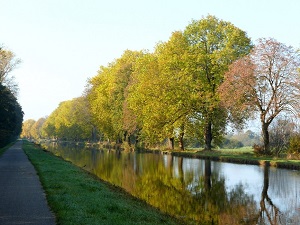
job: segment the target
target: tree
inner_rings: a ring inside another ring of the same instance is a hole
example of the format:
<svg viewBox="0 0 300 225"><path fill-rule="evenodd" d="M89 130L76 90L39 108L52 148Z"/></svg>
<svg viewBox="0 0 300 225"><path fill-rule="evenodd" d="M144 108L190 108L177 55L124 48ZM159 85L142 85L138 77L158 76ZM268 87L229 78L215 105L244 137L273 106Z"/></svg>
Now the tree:
<svg viewBox="0 0 300 225"><path fill-rule="evenodd" d="M184 35L188 42L188 61L186 70L192 77L193 81L189 91L193 93L193 108L198 118L201 119L203 126L203 134L205 141L205 149L210 150L212 147L212 140L220 134L224 132L224 127L226 123L224 115L226 115L220 104L219 97L217 90L223 81L224 75L227 70L229 65L234 61L248 54L252 47L250 39L247 37L246 33L229 22L217 19L216 17L210 15L198 21L194 21L185 28Z"/></svg>
<svg viewBox="0 0 300 225"><path fill-rule="evenodd" d="M1 84L0 85L0 146L3 146L14 140L20 135L22 127L23 116L23 112L21 107L17 101L16 97L13 94L9 89Z"/></svg>
<svg viewBox="0 0 300 225"><path fill-rule="evenodd" d="M128 121L129 118L134 119L130 113L125 102L127 95L126 91L136 60L144 54L142 51L132 51L126 50L124 54L106 67L102 66L98 72L98 75L92 78L89 82L90 88L89 88L87 97L89 101L93 120L97 128L104 134L106 138L120 143L129 137L134 130L134 125L129 125L128 123L134 124L136 121Z"/></svg>
<svg viewBox="0 0 300 225"><path fill-rule="evenodd" d="M6 50L2 47L0 47L0 145L4 145L17 138L21 132L22 127L23 115L22 109L18 102L16 97L17 91L17 85L13 82L13 78L8 76L11 71L20 63L20 59L15 59L15 55L10 51Z"/></svg>
<svg viewBox="0 0 300 225"><path fill-rule="evenodd" d="M186 27L184 32L174 32L168 41L157 46L153 54L148 54L135 66L133 84L130 89L129 105L136 114L138 120L141 124L142 128L142 134L154 141L158 139L162 139L167 137L171 140L178 136L181 148L184 149L183 140L184 133L195 134L199 132L191 131L195 129L201 129L201 136L205 136L205 149L211 149L211 145L213 138L216 142L225 129L226 121L226 112L221 108L218 98L217 88L222 82L224 74L230 62L248 53L251 48L250 40L245 33L231 24L218 19L212 16L209 16L199 21L194 21Z"/></svg>
<svg viewBox="0 0 300 225"><path fill-rule="evenodd" d="M21 60L17 58L16 57L14 53L8 50L6 50L2 47L0 45L0 84L7 86L12 92L12 93L16 95L18 89L16 83L15 85L14 79L13 77L9 77L10 72L14 69L15 69L18 64L20 64Z"/></svg>
<svg viewBox="0 0 300 225"><path fill-rule="evenodd" d="M32 129L33 125L37 122L36 121L32 119L27 119L29 120L24 121L22 127L22 129L21 138L32 139L33 137Z"/></svg>
<svg viewBox="0 0 300 225"><path fill-rule="evenodd" d="M83 140L91 140L93 133L93 126L89 112L87 101L84 96L67 101L61 102L57 108L50 115L43 124L42 129L46 136L50 138L57 138L59 139L76 141Z"/></svg>
<svg viewBox="0 0 300 225"><path fill-rule="evenodd" d="M300 82L298 69L300 65L300 60L299 53L294 50L291 46L287 46L273 39L265 39L261 38L250 54L234 62L230 67L225 76L225 80L220 88L220 92L225 106L230 111L233 118L237 118L239 122L243 121L255 112L258 112L261 124L261 128L263 139L263 148L264 154L270 154L270 147L269 126L276 117L282 113L297 115L300 97L300 91L299 86Z"/></svg>
<svg viewBox="0 0 300 225"><path fill-rule="evenodd" d="M137 123L137 127L140 128L141 132L139 139L152 144L157 142L161 139L162 127L160 124L162 120L157 113L159 113L157 110L157 104L159 104L160 84L157 78L159 71L157 59L155 55L147 52L144 56L139 58L135 64L134 69L128 88L129 93L126 101L130 110L132 110L136 117Z"/></svg>
<svg viewBox="0 0 300 225"><path fill-rule="evenodd" d="M33 138L37 140L38 139L42 138L44 135L42 128L44 123L46 120L46 118L41 118L39 119L32 125L31 130L31 134Z"/></svg>
<svg viewBox="0 0 300 225"><path fill-rule="evenodd" d="M184 74L184 58L186 47L186 43L181 32L174 32L168 41L157 45L154 53L148 53L139 59L135 65L134 70L129 88L129 92L127 100L129 108L135 113L138 122L141 129L141 137L150 144L154 144L162 141L168 137L170 145L169 148L174 149L174 144L175 136L179 137L181 149L184 149L183 141L184 129L184 124L190 108L187 106L189 97L187 85L188 81Z"/></svg>

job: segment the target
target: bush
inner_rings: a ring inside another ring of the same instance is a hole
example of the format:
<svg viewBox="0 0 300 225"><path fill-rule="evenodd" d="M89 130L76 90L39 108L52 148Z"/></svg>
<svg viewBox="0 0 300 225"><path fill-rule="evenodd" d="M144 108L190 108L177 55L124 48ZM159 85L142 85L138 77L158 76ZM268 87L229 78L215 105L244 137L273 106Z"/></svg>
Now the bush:
<svg viewBox="0 0 300 225"><path fill-rule="evenodd" d="M243 143L235 139L231 139L225 138L225 139L221 145L221 148L227 148L232 149L244 147Z"/></svg>
<svg viewBox="0 0 300 225"><path fill-rule="evenodd" d="M300 158L300 134L296 134L298 135L295 135L290 138L288 152L288 158L291 159L293 158L298 159Z"/></svg>
<svg viewBox="0 0 300 225"><path fill-rule="evenodd" d="M282 153L286 153L287 150L289 145L289 141L291 137L295 134L295 123L287 119L278 119L274 121L270 127L269 131L270 137L270 149L274 155L278 156Z"/></svg>

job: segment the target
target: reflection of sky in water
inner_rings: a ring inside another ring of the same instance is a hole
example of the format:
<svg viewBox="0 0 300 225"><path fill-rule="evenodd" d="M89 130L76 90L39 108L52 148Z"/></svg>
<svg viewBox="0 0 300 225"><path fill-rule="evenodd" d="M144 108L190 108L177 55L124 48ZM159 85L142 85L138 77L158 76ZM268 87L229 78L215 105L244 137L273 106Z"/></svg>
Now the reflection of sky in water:
<svg viewBox="0 0 300 225"><path fill-rule="evenodd" d="M270 198L275 205L280 209L281 213L285 214L290 216L288 217L298 217L300 220L300 171L296 171L281 169L270 168L270 175L269 173L270 184L268 192Z"/></svg>
<svg viewBox="0 0 300 225"><path fill-rule="evenodd" d="M294 218L292 222L285 221L284 224L300 224L300 171L295 171L284 169L278 169L271 167L269 173L269 181L268 196L275 206L279 208L280 212L288 218ZM259 207L262 193L264 178L264 167L252 165L245 165L229 163L212 162L211 165L212 169L212 173L217 173L219 177L224 177L227 191L232 191L237 185L242 185L246 194L254 196L253 197ZM194 159L183 159L183 170L185 174L194 174L194 184L197 184L198 178L204 174L204 160ZM175 167L174 175L178 176L178 168ZM192 189L193 184L190 184L190 188ZM178 160L178 158L174 161Z"/></svg>
<svg viewBox="0 0 300 225"><path fill-rule="evenodd" d="M255 201L259 201L261 196L260 197L263 186L263 168L258 166L248 165L243 165L228 163L222 163L220 173L224 176L226 180L225 184L227 189L230 190L234 189L237 185L241 184L244 188L245 193L249 195L253 195Z"/></svg>
<svg viewBox="0 0 300 225"><path fill-rule="evenodd" d="M181 185L177 185L182 182L185 186L185 190L189 190L193 194L198 194L206 188L203 185L205 177L205 167L209 165L211 169L211 180L220 181L225 185L226 192L230 193L238 187L242 187L245 194L250 197L253 197L257 210L261 209L260 204L264 183L264 179L265 167L259 166L217 162L206 163L204 160L188 158L172 157L171 155L149 154L114 154L114 152L82 150L67 148L59 154L62 154L65 159L71 159L78 166L91 169L97 174L102 170L101 174L107 179L111 179L118 185L120 180L126 184L127 189L134 189L135 181L144 181L142 178L144 174L148 176L146 180L153 182L151 191L156 191L164 186L171 187L176 191L172 194L183 194L184 192L180 193ZM300 171L295 171L282 169L270 168L269 173L269 187L267 192L267 196L278 209L283 216L280 224L300 224ZM166 181L170 180L174 182L173 178L177 179L174 187ZM269 203L265 197L264 202L270 211ZM156 175L161 172L162 177ZM150 175L154 177L152 181Z"/></svg>
<svg viewBox="0 0 300 225"><path fill-rule="evenodd" d="M261 167L249 165L244 165L228 163L213 162L211 163L212 169L212 173L217 173L219 177L224 177L225 181L226 189L229 191L233 190L237 186L241 184L244 188L245 193L249 195L253 195L255 201L259 201L262 189L263 177L263 168ZM198 183L198 178L204 175L205 165L204 160L185 158L183 160L183 170L185 174L193 174L194 179L194 183ZM174 172L175 176L179 177L178 167L174 167ZM178 158L175 157L174 164L177 165ZM164 161L166 162L167 156L165 156ZM193 184L189 185L193 187Z"/></svg>

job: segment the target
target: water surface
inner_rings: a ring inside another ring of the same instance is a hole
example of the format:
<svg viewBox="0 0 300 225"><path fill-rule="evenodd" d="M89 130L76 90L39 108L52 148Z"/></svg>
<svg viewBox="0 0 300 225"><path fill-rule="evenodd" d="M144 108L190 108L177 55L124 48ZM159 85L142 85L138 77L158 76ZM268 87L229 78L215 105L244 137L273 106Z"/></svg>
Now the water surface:
<svg viewBox="0 0 300 225"><path fill-rule="evenodd" d="M133 195L146 201L162 211L182 219L190 224L292 224L300 224L300 172L296 171L258 166L216 162L208 160L192 159L152 153L127 153L118 151L89 149L77 146L61 145L48 145L48 150L91 172L104 180L121 187Z"/></svg>

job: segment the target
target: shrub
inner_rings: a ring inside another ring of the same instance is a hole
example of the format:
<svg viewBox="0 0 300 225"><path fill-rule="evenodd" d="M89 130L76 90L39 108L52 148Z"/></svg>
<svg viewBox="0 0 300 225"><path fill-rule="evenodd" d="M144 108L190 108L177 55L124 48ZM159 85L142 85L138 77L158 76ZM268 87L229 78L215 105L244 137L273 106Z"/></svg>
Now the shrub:
<svg viewBox="0 0 300 225"><path fill-rule="evenodd" d="M289 145L289 141L291 137L295 134L295 129L296 125L289 119L282 119L282 118L274 121L270 127L269 131L270 137L270 149L274 155L278 156L282 153L287 151Z"/></svg>
<svg viewBox="0 0 300 225"><path fill-rule="evenodd" d="M232 149L244 147L243 143L235 139L231 139L225 138L225 139L221 145L221 148L227 148Z"/></svg>
<svg viewBox="0 0 300 225"><path fill-rule="evenodd" d="M298 135L295 135L290 138L288 152L288 158L294 158L299 159L300 157L300 134L296 134Z"/></svg>

